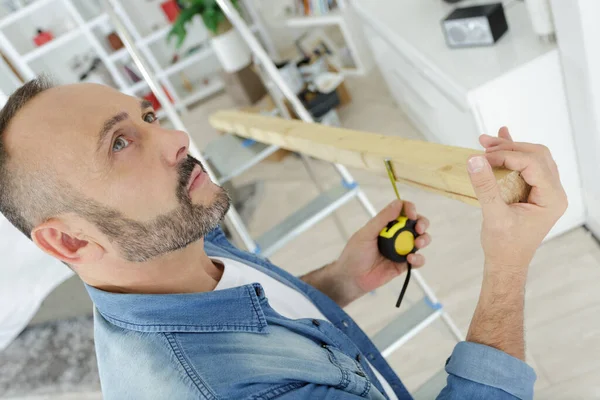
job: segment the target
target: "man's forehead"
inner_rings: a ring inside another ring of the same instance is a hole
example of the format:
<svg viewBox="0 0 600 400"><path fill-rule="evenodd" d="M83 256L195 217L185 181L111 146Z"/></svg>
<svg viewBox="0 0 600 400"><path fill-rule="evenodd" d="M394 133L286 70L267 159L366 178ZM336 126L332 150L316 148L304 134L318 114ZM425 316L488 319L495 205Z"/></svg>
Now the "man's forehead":
<svg viewBox="0 0 600 400"><path fill-rule="evenodd" d="M58 111L63 111L67 120L79 117L82 119L88 119L93 116L85 113L91 111L95 111L94 115L130 104L136 100L108 86L96 84L73 84L54 87L41 93L33 99L24 107L23 111L38 114L52 115ZM104 116L98 115L101 119Z"/></svg>
<svg viewBox="0 0 600 400"><path fill-rule="evenodd" d="M95 84L75 84L55 87L41 93L27 103L17 114L7 130L7 147L18 147L35 142L39 145L49 145L75 139L82 142L93 141L106 119L117 113L122 112L139 102L137 99L123 94L107 86Z"/></svg>
<svg viewBox="0 0 600 400"><path fill-rule="evenodd" d="M87 166L83 169L96 170L100 167L94 159L96 153L98 133L107 119L118 113L130 111L135 107L139 110L139 100L121 93L109 87L95 84L76 84L72 85L54 87L37 95L18 112L5 133L5 145L13 160L24 165L31 165L33 161L38 168L50 168L55 170L70 169L72 165Z"/></svg>

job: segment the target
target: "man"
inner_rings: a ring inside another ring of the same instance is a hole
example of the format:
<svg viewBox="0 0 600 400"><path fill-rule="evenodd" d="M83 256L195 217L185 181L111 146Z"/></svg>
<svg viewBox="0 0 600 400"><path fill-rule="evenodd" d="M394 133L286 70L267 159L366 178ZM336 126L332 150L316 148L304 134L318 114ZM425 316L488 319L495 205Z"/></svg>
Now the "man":
<svg viewBox="0 0 600 400"><path fill-rule="evenodd" d="M341 308L404 272L407 266L389 262L380 255L375 242L379 231L403 209L409 218L418 219L416 246L422 248L430 243L427 218L417 216L414 204L394 202L353 235L337 261L298 279L261 258L232 247L217 227L229 207L228 194L209 180L200 163L189 156L187 134L161 128L150 105L104 86L87 84L52 87L42 79L29 82L11 96L0 117L0 211L45 252L69 265L83 279L95 304L95 340L104 399L357 399L411 398L402 383L364 333ZM567 206L555 164L545 147L513 141L505 128L496 138L484 136L480 139L488 154L469 159L470 176L483 209L482 243L485 254L484 276L480 299L466 341L457 345L446 366L450 377L440 399L531 399L536 374L524 362L523 313L524 291L528 265L539 244ZM528 203L508 206L501 199L490 165L519 170L533 188ZM425 258L417 254L408 259L416 267L423 266Z"/></svg>

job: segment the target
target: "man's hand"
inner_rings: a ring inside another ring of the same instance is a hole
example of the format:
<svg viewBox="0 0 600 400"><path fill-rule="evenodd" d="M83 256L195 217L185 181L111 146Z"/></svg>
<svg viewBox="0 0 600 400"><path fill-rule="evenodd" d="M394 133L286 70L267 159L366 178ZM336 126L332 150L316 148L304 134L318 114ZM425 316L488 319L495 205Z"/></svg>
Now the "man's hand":
<svg viewBox="0 0 600 400"><path fill-rule="evenodd" d="M468 163L468 169L475 192L481 204L483 213L482 242L485 258L484 275L480 298L467 337L468 341L479 343L494 347L520 359L525 359L523 319L525 285L529 263L544 238L567 208L567 198L559 178L557 167L547 148L540 145L514 142L506 128L501 128L498 139L484 134L479 140L486 149L486 155L471 158ZM528 202L508 205L503 201L491 167L503 167L520 172L525 181L532 186Z"/></svg>
<svg viewBox="0 0 600 400"><path fill-rule="evenodd" d="M469 171L473 185L483 210L482 244L485 255L486 265L518 271L528 266L535 252L552 227L566 210L567 204L566 194L561 184L557 167L549 151L544 145L513 142L507 128L503 127L499 132L499 137L481 136L480 141L486 150L485 157L474 157L469 160ZM532 188L527 203L505 204L500 196L500 192L492 173L491 167L502 167L521 172L522 177Z"/></svg>
<svg viewBox="0 0 600 400"><path fill-rule="evenodd" d="M363 295L381 286L406 271L407 263L396 263L387 259L380 254L377 244L377 239L380 232L389 222L399 216L404 206L404 215L410 219L417 220L416 229L419 236L415 241L415 246L419 249L426 247L431 241L429 234L425 233L429 225L429 221L425 218L417 215L414 204L396 200L390 204L351 237L337 261L302 277L303 280L319 289L343 307ZM423 266L425 262L424 256L420 254L409 254L407 260L416 268Z"/></svg>

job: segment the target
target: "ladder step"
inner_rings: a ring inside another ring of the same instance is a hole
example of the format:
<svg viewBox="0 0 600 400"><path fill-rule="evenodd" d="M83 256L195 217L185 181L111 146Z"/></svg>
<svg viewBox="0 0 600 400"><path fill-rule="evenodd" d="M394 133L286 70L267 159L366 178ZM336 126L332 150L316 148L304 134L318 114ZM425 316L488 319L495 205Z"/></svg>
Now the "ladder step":
<svg viewBox="0 0 600 400"><path fill-rule="evenodd" d="M215 169L220 184L224 183L244 172L269 156L279 149L279 146L267 145L262 143L249 141L233 135L226 134L210 142L207 146L204 153L205 157L210 161L210 165Z"/></svg>
<svg viewBox="0 0 600 400"><path fill-rule="evenodd" d="M428 400L435 399L440 393L447 383L447 377L448 375L444 369L443 369L438 372L415 391L412 395L414 400Z"/></svg>
<svg viewBox="0 0 600 400"><path fill-rule="evenodd" d="M268 257L283 246L288 242L320 221L324 218L332 213L339 207L354 197L359 191L358 187L347 187L340 185L322 193L306 205L289 216L279 224L261 236L256 242L261 250L261 255Z"/></svg>
<svg viewBox="0 0 600 400"><path fill-rule="evenodd" d="M443 311L441 306L432 305L429 299L425 298L415 304L375 335L372 340L384 357L387 357L435 320L440 317Z"/></svg>

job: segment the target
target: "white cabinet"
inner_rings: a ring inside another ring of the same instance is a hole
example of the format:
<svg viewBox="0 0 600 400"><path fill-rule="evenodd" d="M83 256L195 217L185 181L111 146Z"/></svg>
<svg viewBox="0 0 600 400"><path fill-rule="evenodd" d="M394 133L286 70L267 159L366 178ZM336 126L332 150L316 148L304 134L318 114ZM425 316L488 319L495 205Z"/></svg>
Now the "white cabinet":
<svg viewBox="0 0 600 400"><path fill-rule="evenodd" d="M600 3L596 0L577 0L570 2L559 0L551 0L566 84L575 140L577 148L583 187L583 195L587 211L586 224L598 239L600 235L600 169L598 161L600 157L600 49L598 45L600 38L600 25L596 22L600 11Z"/></svg>
<svg viewBox="0 0 600 400"><path fill-rule="evenodd" d="M428 140L450 145L480 149L478 138L483 133L494 135L502 125L508 126L514 138L519 141L542 143L549 147L559 167L562 181L569 197L570 208L553 230L551 236L559 234L582 224L585 218L580 179L558 50L554 44L541 43L533 33L524 4L515 1L505 8L510 31L495 45L483 48L451 49L446 46L439 21L454 8L434 0L381 0L372 2L354 2L363 23L365 34L377 62L395 100L409 118Z"/></svg>

